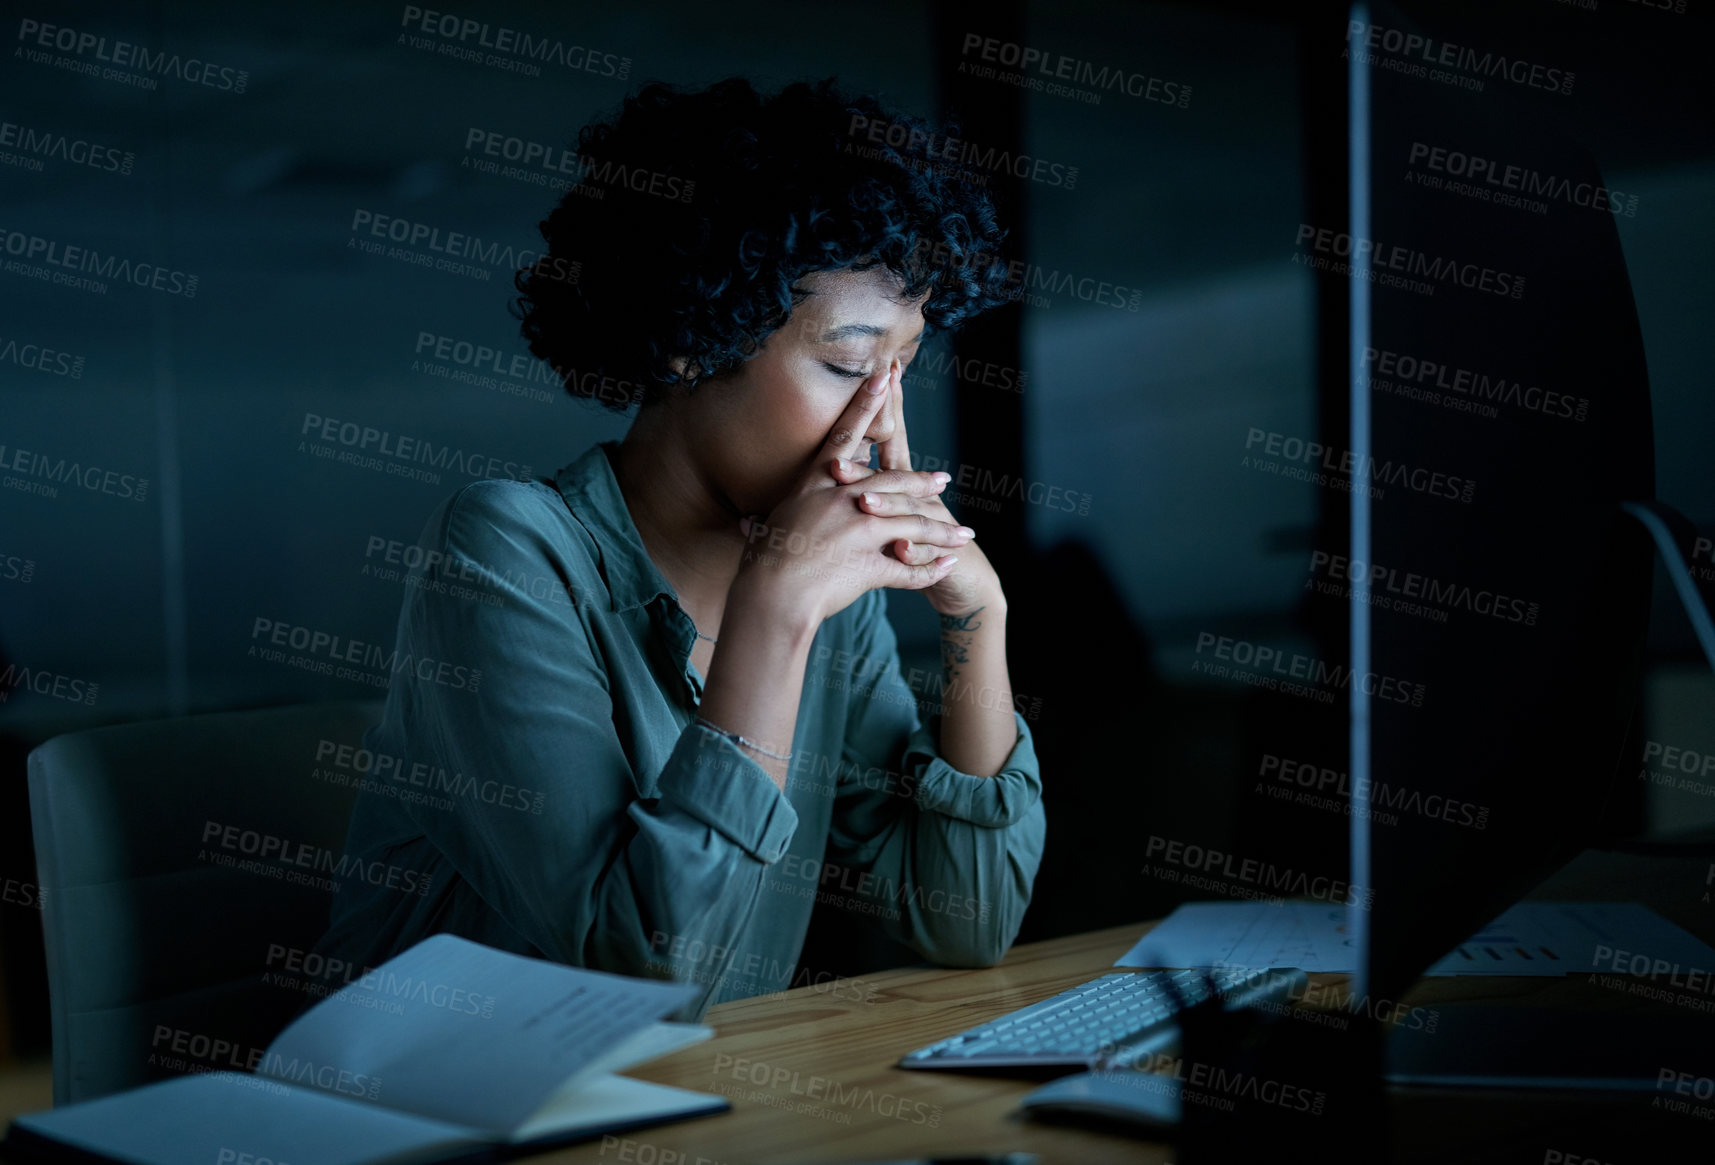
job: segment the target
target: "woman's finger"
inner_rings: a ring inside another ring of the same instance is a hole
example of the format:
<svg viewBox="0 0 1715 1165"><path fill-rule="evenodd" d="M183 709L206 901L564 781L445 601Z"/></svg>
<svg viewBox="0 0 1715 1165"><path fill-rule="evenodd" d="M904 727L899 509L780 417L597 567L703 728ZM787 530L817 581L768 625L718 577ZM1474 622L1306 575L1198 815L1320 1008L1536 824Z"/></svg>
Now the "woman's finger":
<svg viewBox="0 0 1715 1165"><path fill-rule="evenodd" d="M866 470L862 476L849 473L836 464L833 470L835 480L852 487L861 483L861 489L854 488L850 491L855 495L861 492L892 493L906 493L918 497L938 496L950 481L952 476L943 472L925 473L913 471L885 470Z"/></svg>
<svg viewBox="0 0 1715 1165"><path fill-rule="evenodd" d="M905 514L873 518L878 532L890 540L943 545L962 545L975 536L970 528L932 518L922 514Z"/></svg>
<svg viewBox="0 0 1715 1165"><path fill-rule="evenodd" d="M910 494L878 492L867 490L859 495L859 505L865 512L885 516L894 516L924 513L934 515L937 511L930 506L939 503L937 498L933 504L929 499L920 499ZM959 526L962 531L969 527Z"/></svg>
<svg viewBox="0 0 1715 1165"><path fill-rule="evenodd" d="M896 562L885 585L905 589L925 589L945 579L953 570L957 557L953 555L943 555L932 562L921 565L910 565Z"/></svg>
<svg viewBox="0 0 1715 1165"><path fill-rule="evenodd" d="M891 438L878 446L879 464L882 469L908 470L912 467L904 417L902 371L896 359L891 366L889 381L889 407L894 410L894 426Z"/></svg>
<svg viewBox="0 0 1715 1165"><path fill-rule="evenodd" d="M887 385L891 378L887 372L879 371L862 384L830 431L820 454L820 459L825 463L835 459L851 459L855 454L879 409L888 405Z"/></svg>
<svg viewBox="0 0 1715 1165"><path fill-rule="evenodd" d="M904 540L897 540L888 547L895 558L907 565L915 566L931 563L942 555L956 555L962 547L958 546L941 546L925 543L908 542Z"/></svg>

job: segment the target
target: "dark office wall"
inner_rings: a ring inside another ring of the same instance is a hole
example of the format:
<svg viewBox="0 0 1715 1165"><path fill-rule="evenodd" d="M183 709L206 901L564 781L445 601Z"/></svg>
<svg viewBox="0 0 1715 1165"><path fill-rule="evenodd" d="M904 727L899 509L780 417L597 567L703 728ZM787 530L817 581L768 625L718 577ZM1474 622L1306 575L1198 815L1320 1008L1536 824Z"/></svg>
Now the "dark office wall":
<svg viewBox="0 0 1715 1165"><path fill-rule="evenodd" d="M8 333L87 357L79 379L9 374L8 443L149 479L144 501L66 488L55 499L7 493L9 549L38 563L31 586L18 588L4 632L9 656L100 684L99 700L78 716L118 717L346 695L362 688L250 657L256 619L281 621L368 643L389 641L401 586L364 575L372 539L413 541L435 502L475 475L551 473L596 440L621 435L625 422L568 397L551 382L488 374L513 392L430 375L459 367L418 346L423 333L512 355L525 353L507 309L511 271L479 262L482 278L442 273L362 251L359 244L393 245L351 224L384 215L525 249L541 243L534 226L560 197L553 189L471 169L486 154L465 145L472 130L559 147L647 78L700 84L737 72L770 87L798 75L845 74L871 49L862 79L920 107L928 100L921 19L904 6L867 24L869 38L832 35L782 6L758 16L767 38L691 4L662 21L637 13L522 6L488 8L486 18L590 47L626 79L551 67L536 78L449 59L399 42L402 4L249 10L118 7L62 12L57 23L182 49L250 73L242 94L163 80L157 93L12 62L10 116L35 128L100 139L137 156L129 176L52 163L39 175L12 170L7 195L9 229L165 263L199 278L194 298L115 285L104 296L9 278ZM311 445L375 456L377 449L324 440L316 417L450 446L484 465L421 482L316 458Z"/></svg>
<svg viewBox="0 0 1715 1165"><path fill-rule="evenodd" d="M549 67L533 77L412 47L399 4L204 5L37 3L10 19L0 120L107 150L97 166L19 149L0 171L5 237L89 248L196 277L195 296L114 281L94 292L0 271L0 342L65 353L47 372L0 358L0 445L103 471L46 496L40 475L13 470L0 492L0 658L63 679L59 696L14 688L0 705L13 756L5 796L15 877L31 877L23 842L21 750L59 730L173 713L380 693L251 655L259 620L389 646L402 589L375 574L375 543L413 542L432 507L471 475L448 470L427 483L315 456L318 417L448 446L524 473L548 473L626 424L535 381L489 374L490 386L434 375L423 335L521 355L505 268L474 279L363 252L354 220L384 215L528 248L557 191L472 168L471 131L558 145L647 79L699 84L740 73L764 87L827 74L927 113L943 101L948 71L983 66L985 48L938 56L926 5L470 4L459 13L586 47L600 58L595 72ZM1070 752L1045 754L1053 833L1036 931L1147 916L1184 894L1160 883L1091 879L1138 864L1123 846L1150 832L1214 842L1226 836L1239 738L1257 730L1251 694L1191 672L1198 634L1243 631L1287 646L1309 640L1295 616L1310 531L1342 497L1243 467L1249 429L1305 433L1318 424L1316 291L1292 251L1312 191L1342 176L1305 172L1312 140L1343 128L1305 124L1306 62L1343 73L1339 42L1304 46L1288 12L1262 5L1034 3L1023 9L1023 45L1159 81L1143 94L1026 95L1021 144L1049 167L1024 182L1023 259L1072 286L1026 305L1020 318L1024 463L970 468L1028 482L1026 501L991 490L1023 523L1040 566L1013 594L1014 687L1040 702L1043 735ZM1697 53L1703 18L1615 3L1597 10L1523 1L1494 17L1494 40L1576 68L1580 85L1558 108L1615 186L1640 198L1618 223L1643 328L1656 411L1659 492L1706 525L1715 521L1707 351L1715 162ZM165 49L215 66L212 85L162 76L153 90L56 66L95 57L38 48L24 21ZM955 373L918 369L908 392L914 448L958 461ZM933 620L916 596L898 594L889 605L912 657L931 661ZM981 7L945 19L989 36ZM1656 644L1663 657L1686 657L1682 631ZM33 920L9 904L3 926L14 934ZM1103 865L1062 864L1083 848Z"/></svg>
<svg viewBox="0 0 1715 1165"><path fill-rule="evenodd" d="M80 366L72 377L4 364L6 445L148 481L132 495L61 485L55 498L5 490L6 552L33 562L30 583L9 585L2 629L8 658L100 686L93 704L11 695L8 722L65 723L349 693L349 686L248 658L256 618L298 623L359 639L386 639L400 598L397 587L362 577L369 538L413 539L432 504L468 475L416 483L301 453L310 418L334 418L547 472L625 424L533 381L523 396L413 371L422 333L518 353L504 270L469 279L360 253L354 217L384 214L527 248L555 191L468 169L471 129L557 144L646 78L696 84L738 72L764 85L829 74L923 110L937 104L924 9L909 4L847 12L752 5L741 19L694 4L614 11L490 5L488 19L552 33L630 61L626 80L561 70L530 78L402 46L398 5L329 5L234 12L215 6L46 6L31 20L174 49L246 75L243 92L162 77L153 92L10 56L6 116L22 128L112 147L128 173L49 157L2 172L8 231L167 266L198 278L194 297L114 283L102 295L6 273L6 339L63 351ZM1094 544L1138 620L1191 627L1231 612L1285 611L1301 578L1267 540L1306 525L1320 498L1235 471L1246 427L1303 427L1312 418L1310 283L1289 258L1302 196L1298 69L1288 24L1193 6L1084 4L1031 10L1028 35L1053 51L1088 60L1127 44L1148 73L1190 91L1184 106L1108 93L1100 105L1036 95L1027 104L1026 147L1076 179L1029 185L1029 260L1046 270L1135 292L1135 312L1063 294L1024 315L1030 474L1057 496L1025 510L1035 539ZM1715 510L1704 440L1715 423L1703 378L1705 304L1693 290L1711 255L1709 140L1654 131L1638 142L1629 113L1650 102L1638 89L1669 13L1589 13L1566 8L1539 33L1585 65L1575 107L1615 186L1639 193L1638 214L1619 221L1647 339L1657 414L1661 492L1695 515ZM926 377L912 404L918 446L950 453L948 375ZM1666 70L1660 120L1695 123L1689 80Z"/></svg>

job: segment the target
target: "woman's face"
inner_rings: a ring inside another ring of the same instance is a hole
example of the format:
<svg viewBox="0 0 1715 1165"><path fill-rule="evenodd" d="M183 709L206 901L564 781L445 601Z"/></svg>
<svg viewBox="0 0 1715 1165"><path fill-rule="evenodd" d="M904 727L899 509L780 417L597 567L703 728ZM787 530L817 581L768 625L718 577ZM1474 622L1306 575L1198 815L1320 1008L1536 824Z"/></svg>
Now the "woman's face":
<svg viewBox="0 0 1715 1165"><path fill-rule="evenodd" d="M903 368L915 355L924 330L923 299L902 303L897 297L898 283L883 266L862 271L817 271L800 278L797 285L811 293L793 311L787 323L767 339L759 353L733 373L704 383L680 400L706 480L741 515L767 514L818 461L823 444L865 379L898 358ZM865 434L855 459L867 464L872 445L889 439L896 425L892 405L884 404Z"/></svg>

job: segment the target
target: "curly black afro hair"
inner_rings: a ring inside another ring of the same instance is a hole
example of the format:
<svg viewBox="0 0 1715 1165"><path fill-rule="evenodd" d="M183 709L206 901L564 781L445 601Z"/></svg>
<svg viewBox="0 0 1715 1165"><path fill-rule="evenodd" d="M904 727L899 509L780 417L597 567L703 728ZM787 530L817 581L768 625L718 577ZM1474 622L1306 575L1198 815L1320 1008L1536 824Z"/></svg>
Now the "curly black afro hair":
<svg viewBox="0 0 1715 1165"><path fill-rule="evenodd" d="M790 85L774 97L763 97L744 79L731 78L696 92L651 83L626 100L614 121L589 124L578 133L580 178L541 225L546 257L516 274L514 311L532 353L550 364L574 397L593 399L618 412L659 399L666 385L693 386L734 369L756 352L807 294L794 283L808 271L886 266L900 281L902 298L928 297L922 309L930 332L953 330L968 318L1013 298L997 250L1004 235L978 178L946 162L950 137L926 121L886 109L872 97L843 95L831 80Z"/></svg>

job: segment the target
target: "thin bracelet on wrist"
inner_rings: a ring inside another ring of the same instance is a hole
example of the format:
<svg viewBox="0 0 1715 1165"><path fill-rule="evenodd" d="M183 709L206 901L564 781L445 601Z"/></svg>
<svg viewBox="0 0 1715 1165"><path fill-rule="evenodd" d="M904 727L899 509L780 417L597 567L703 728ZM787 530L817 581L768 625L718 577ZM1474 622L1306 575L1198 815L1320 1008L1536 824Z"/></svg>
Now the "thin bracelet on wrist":
<svg viewBox="0 0 1715 1165"><path fill-rule="evenodd" d="M783 754L766 748L737 733L722 729L698 714L695 718L696 723L744 747L766 756L783 761L790 761L792 756L790 751Z"/></svg>

